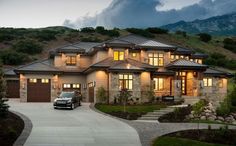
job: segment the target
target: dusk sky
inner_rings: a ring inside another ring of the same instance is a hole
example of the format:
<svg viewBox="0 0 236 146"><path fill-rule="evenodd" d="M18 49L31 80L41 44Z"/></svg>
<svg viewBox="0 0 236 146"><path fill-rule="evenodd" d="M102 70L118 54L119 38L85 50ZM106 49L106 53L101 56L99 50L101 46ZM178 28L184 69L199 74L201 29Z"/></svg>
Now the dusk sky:
<svg viewBox="0 0 236 146"><path fill-rule="evenodd" d="M108 28L117 27L123 28L126 27L138 27L159 26L176 22L181 20L190 21L197 19L202 19L235 11L236 4L236 0L0 0L0 27L19 27L32 28L52 26L62 26L62 25L75 28L79 28L87 26L94 26L102 25Z"/></svg>

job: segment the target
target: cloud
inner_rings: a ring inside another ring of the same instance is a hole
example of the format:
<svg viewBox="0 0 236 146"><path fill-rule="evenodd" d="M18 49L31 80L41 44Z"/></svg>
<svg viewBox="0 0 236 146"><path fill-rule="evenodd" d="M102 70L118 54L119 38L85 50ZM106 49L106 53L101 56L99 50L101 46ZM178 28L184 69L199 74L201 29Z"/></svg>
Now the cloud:
<svg viewBox="0 0 236 146"><path fill-rule="evenodd" d="M235 11L236 4L236 0L201 0L199 3L188 6L178 10L173 9L166 11L158 11L158 6L164 5L158 0L113 0L111 4L100 13L93 17L89 16L85 16L74 21L69 20L65 20L64 25L69 27L78 28L90 26L94 27L97 26L104 26L108 28L119 27L119 28L136 27L142 28L144 27L159 26L180 21L181 20L187 21L191 21L197 19L203 19L208 18L214 16L230 13Z"/></svg>

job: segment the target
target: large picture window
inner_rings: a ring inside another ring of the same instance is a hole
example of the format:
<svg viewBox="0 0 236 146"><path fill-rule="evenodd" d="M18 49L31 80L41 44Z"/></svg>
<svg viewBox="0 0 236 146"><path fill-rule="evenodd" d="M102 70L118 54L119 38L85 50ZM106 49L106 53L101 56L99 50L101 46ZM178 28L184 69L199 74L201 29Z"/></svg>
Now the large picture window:
<svg viewBox="0 0 236 146"><path fill-rule="evenodd" d="M164 78L156 78L152 79L154 80L154 90L160 91L164 90Z"/></svg>
<svg viewBox="0 0 236 146"><path fill-rule="evenodd" d="M212 78L204 78L203 81L205 87L212 87Z"/></svg>
<svg viewBox="0 0 236 146"><path fill-rule="evenodd" d="M114 59L115 61L124 60L124 52L122 51L114 51L114 55L113 53Z"/></svg>
<svg viewBox="0 0 236 146"><path fill-rule="evenodd" d="M75 66L76 64L76 56L67 56L66 65Z"/></svg>
<svg viewBox="0 0 236 146"><path fill-rule="evenodd" d="M148 56L149 64L155 66L163 66L164 64L164 54L162 53L148 53Z"/></svg>
<svg viewBox="0 0 236 146"><path fill-rule="evenodd" d="M120 74L119 77L119 89L122 90L120 89L125 89L132 90L133 88L133 75L127 74Z"/></svg>

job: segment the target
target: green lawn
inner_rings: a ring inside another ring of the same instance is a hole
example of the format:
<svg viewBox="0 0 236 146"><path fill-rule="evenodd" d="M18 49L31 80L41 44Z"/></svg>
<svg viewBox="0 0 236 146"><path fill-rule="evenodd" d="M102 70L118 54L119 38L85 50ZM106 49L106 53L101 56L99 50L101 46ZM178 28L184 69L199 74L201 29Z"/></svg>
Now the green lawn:
<svg viewBox="0 0 236 146"><path fill-rule="evenodd" d="M166 107L166 105L127 105L126 108L126 112L133 113L144 113L151 112L155 110L160 110L158 109ZM123 111L124 110L124 106L120 105L108 105L100 104L96 104L95 107L99 110L106 113L115 112Z"/></svg>
<svg viewBox="0 0 236 146"><path fill-rule="evenodd" d="M155 140L153 144L153 146L226 146L228 145L213 144L202 142L186 139L180 138L178 138L172 137L164 136L166 137L161 137Z"/></svg>

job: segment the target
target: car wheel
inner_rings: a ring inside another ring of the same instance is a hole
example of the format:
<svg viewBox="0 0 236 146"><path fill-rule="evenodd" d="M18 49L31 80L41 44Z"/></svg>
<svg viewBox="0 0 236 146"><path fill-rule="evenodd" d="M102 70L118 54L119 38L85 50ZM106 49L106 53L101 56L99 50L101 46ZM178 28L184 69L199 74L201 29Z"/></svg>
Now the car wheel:
<svg viewBox="0 0 236 146"><path fill-rule="evenodd" d="M76 107L75 106L72 102L71 106L71 110L72 110Z"/></svg>

